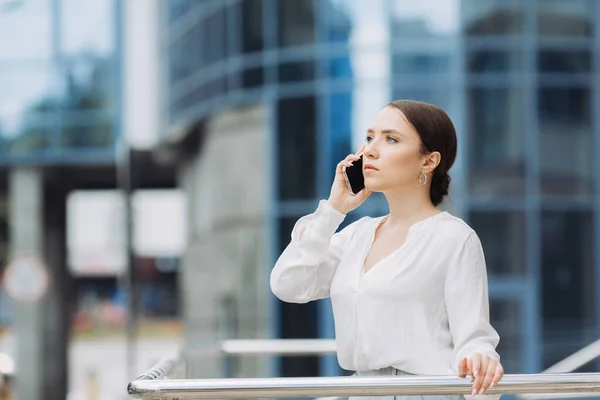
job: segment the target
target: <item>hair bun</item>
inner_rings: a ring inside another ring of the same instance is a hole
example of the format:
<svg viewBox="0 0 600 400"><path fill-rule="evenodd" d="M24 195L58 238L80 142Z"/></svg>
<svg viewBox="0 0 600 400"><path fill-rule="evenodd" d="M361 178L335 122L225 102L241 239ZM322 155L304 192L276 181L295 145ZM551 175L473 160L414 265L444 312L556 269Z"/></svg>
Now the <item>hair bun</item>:
<svg viewBox="0 0 600 400"><path fill-rule="evenodd" d="M448 195L451 178L448 173L444 172L443 174L439 173L434 173L431 185L430 192L430 196L432 203L436 206L443 202L444 198Z"/></svg>

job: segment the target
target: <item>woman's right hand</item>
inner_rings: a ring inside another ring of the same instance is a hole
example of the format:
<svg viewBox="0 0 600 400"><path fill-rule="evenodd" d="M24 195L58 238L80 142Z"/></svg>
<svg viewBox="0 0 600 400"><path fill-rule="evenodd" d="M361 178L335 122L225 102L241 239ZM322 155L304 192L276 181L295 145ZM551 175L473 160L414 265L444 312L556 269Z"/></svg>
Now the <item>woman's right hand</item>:
<svg viewBox="0 0 600 400"><path fill-rule="evenodd" d="M365 188L355 195L350 192L348 188L344 174L345 168L351 166L353 162L359 159L366 146L364 145L354 154L349 155L337 165L335 177L329 196L328 203L338 211L344 214L346 214L357 208L367 199L371 192Z"/></svg>

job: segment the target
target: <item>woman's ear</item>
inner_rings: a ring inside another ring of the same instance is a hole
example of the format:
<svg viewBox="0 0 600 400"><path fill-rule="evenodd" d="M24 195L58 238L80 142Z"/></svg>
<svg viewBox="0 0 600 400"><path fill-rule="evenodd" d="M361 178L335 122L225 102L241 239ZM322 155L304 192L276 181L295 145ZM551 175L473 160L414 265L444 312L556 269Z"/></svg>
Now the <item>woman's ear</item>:
<svg viewBox="0 0 600 400"><path fill-rule="evenodd" d="M435 151L425 155L424 158L422 167L425 173L429 173L433 171L440 164L441 160L441 155L439 152Z"/></svg>

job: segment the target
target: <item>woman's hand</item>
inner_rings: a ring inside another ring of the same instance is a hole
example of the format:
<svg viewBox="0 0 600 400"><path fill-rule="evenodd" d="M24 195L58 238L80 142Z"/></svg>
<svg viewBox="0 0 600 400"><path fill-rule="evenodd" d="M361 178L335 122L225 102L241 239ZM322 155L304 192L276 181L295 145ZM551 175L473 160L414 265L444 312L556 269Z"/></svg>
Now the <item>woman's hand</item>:
<svg viewBox="0 0 600 400"><path fill-rule="evenodd" d="M469 358L465 358L459 363L458 370L459 377L464 378L470 375L473 379L472 395L483 394L487 389L496 385L500 381L504 374L502 364L486 355L481 355L480 353L476 353Z"/></svg>
<svg viewBox="0 0 600 400"><path fill-rule="evenodd" d="M370 191L365 188L355 195L351 193L348 189L344 174L345 168L351 166L354 161L358 160L365 148L365 144L354 154L348 155L345 159L338 163L336 170L335 178L333 183L328 201L329 204L341 213L346 214L355 209L363 203L371 193Z"/></svg>

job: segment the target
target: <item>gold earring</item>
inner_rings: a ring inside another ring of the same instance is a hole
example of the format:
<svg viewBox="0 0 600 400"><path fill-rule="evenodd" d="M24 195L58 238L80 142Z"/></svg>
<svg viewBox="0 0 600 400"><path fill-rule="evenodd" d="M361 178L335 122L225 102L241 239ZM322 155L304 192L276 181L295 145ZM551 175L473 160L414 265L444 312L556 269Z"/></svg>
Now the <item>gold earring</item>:
<svg viewBox="0 0 600 400"><path fill-rule="evenodd" d="M421 174L419 177L419 184L423 186L425 186L427 183L427 176L423 170L422 169Z"/></svg>

